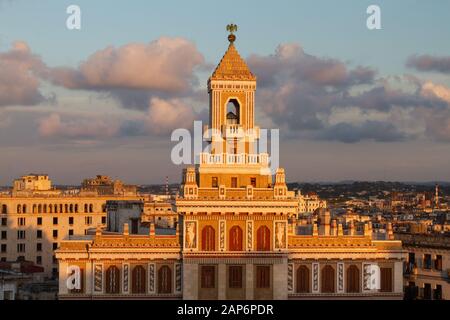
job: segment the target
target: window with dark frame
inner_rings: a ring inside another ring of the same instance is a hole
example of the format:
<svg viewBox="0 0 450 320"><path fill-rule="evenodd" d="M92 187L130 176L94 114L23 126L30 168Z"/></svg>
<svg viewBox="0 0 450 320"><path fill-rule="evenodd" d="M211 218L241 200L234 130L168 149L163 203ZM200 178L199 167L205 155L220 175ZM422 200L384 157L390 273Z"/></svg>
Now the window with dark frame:
<svg viewBox="0 0 450 320"><path fill-rule="evenodd" d="M383 292L392 292L392 268L380 268L380 291Z"/></svg>
<svg viewBox="0 0 450 320"><path fill-rule="evenodd" d="M215 266L201 266L201 288L204 289L210 289L215 288Z"/></svg>
<svg viewBox="0 0 450 320"><path fill-rule="evenodd" d="M242 277L243 267L241 266L229 266L229 288L239 289L243 287L243 281Z"/></svg>
<svg viewBox="0 0 450 320"><path fill-rule="evenodd" d="M270 266L266 265L262 266L256 266L256 288L261 289L265 289L270 288L271 270Z"/></svg>
<svg viewBox="0 0 450 320"><path fill-rule="evenodd" d="M213 188L217 188L218 186L218 177L212 177L212 186Z"/></svg>

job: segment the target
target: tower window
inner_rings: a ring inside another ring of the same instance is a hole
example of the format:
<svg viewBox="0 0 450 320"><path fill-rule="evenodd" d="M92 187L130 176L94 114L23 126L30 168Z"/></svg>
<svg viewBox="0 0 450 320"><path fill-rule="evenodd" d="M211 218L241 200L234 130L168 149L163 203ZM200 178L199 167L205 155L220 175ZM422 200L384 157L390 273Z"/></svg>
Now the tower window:
<svg viewBox="0 0 450 320"><path fill-rule="evenodd" d="M240 122L240 107L238 102L236 99L232 99L228 102L227 107L227 123L228 125L232 125L239 124Z"/></svg>

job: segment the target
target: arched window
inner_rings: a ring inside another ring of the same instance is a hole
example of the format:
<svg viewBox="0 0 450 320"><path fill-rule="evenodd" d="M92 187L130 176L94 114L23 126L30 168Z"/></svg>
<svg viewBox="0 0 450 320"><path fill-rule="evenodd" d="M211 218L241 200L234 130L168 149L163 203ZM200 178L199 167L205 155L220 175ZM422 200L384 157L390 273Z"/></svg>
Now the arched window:
<svg viewBox="0 0 450 320"><path fill-rule="evenodd" d="M73 210L73 204L70 204L69 209L70 213L71 213L75 212Z"/></svg>
<svg viewBox="0 0 450 320"><path fill-rule="evenodd" d="M17 213L22 213L22 207L19 203L19 205L17 205Z"/></svg>
<svg viewBox="0 0 450 320"><path fill-rule="evenodd" d="M266 226L262 226L258 228L257 233L257 251L270 251L270 231L268 227Z"/></svg>
<svg viewBox="0 0 450 320"><path fill-rule="evenodd" d="M158 274L158 293L167 294L172 292L172 273L171 269L167 266L163 266L159 269Z"/></svg>
<svg viewBox="0 0 450 320"><path fill-rule="evenodd" d="M58 206L56 203L54 206L54 213L58 213Z"/></svg>
<svg viewBox="0 0 450 320"><path fill-rule="evenodd" d="M23 205L22 209L22 213L27 213L27 206L25 205Z"/></svg>
<svg viewBox="0 0 450 320"><path fill-rule="evenodd" d="M346 276L347 292L350 293L356 293L360 292L360 275L358 267L356 265L352 265L348 267Z"/></svg>
<svg viewBox="0 0 450 320"><path fill-rule="evenodd" d="M42 213L43 211L42 210L42 206L40 203L38 206L38 213Z"/></svg>
<svg viewBox="0 0 450 320"><path fill-rule="evenodd" d="M36 204L33 204L32 209L32 213L38 213L37 206Z"/></svg>
<svg viewBox="0 0 450 320"><path fill-rule="evenodd" d="M64 208L63 204L60 204L59 207L59 213L63 213L64 212L63 209Z"/></svg>
<svg viewBox="0 0 450 320"><path fill-rule="evenodd" d="M49 213L53 213L53 207L50 203L50 205L48 205L49 211Z"/></svg>
<svg viewBox="0 0 450 320"><path fill-rule="evenodd" d="M209 225L205 226L202 230L202 250L205 251L214 251L215 249L215 231L213 227Z"/></svg>
<svg viewBox="0 0 450 320"><path fill-rule="evenodd" d="M85 204L84 207L84 213L87 213L88 211L88 204Z"/></svg>
<svg viewBox="0 0 450 320"><path fill-rule="evenodd" d="M3 204L2 207L2 214L7 214L8 212L7 205Z"/></svg>
<svg viewBox="0 0 450 320"><path fill-rule="evenodd" d="M243 249L243 233L242 229L238 226L234 226L230 229L229 236L229 250L232 251L242 251Z"/></svg>
<svg viewBox="0 0 450 320"><path fill-rule="evenodd" d="M106 275L106 292L112 294L116 294L120 292L120 271L118 267L114 266L110 266L107 270Z"/></svg>
<svg viewBox="0 0 450 320"><path fill-rule="evenodd" d="M330 265L326 265L322 270L321 275L321 285L322 293L334 293L335 291L335 272L334 268Z"/></svg>
<svg viewBox="0 0 450 320"><path fill-rule="evenodd" d="M132 272L132 293L137 294L145 293L146 291L146 272L144 267L139 265L134 268Z"/></svg>
<svg viewBox="0 0 450 320"><path fill-rule="evenodd" d="M78 213L78 204L75 204L74 209L75 213Z"/></svg>
<svg viewBox="0 0 450 320"><path fill-rule="evenodd" d="M297 293L307 293L310 291L309 288L309 278L310 280L309 270L307 266L302 265L297 269L296 280Z"/></svg>
<svg viewBox="0 0 450 320"><path fill-rule="evenodd" d="M233 125L234 124L239 124L240 122L240 107L238 101L235 99L230 99L227 105L227 111L226 115L227 119L227 124Z"/></svg>
<svg viewBox="0 0 450 320"><path fill-rule="evenodd" d="M47 213L47 204L44 204L43 207L43 213Z"/></svg>
<svg viewBox="0 0 450 320"><path fill-rule="evenodd" d="M90 204L89 207L89 212L92 213L93 213L93 204Z"/></svg>
<svg viewBox="0 0 450 320"><path fill-rule="evenodd" d="M69 212L68 208L68 204L65 204L64 207L64 213L68 213Z"/></svg>

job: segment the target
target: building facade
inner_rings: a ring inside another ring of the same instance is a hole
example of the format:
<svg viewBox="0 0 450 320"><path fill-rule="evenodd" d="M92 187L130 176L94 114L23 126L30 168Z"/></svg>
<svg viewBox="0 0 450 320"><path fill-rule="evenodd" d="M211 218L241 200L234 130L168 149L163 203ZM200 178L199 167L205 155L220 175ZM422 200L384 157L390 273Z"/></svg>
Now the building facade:
<svg viewBox="0 0 450 320"><path fill-rule="evenodd" d="M72 235L85 235L88 229L94 228L98 225L106 225L106 201L111 200L136 200L140 199L138 195L130 196L108 195L88 195L80 193L74 194L66 194L61 190L53 188L47 175L30 175L15 181L13 191L10 195L4 194L0 195L0 261L13 261L22 260L31 261L44 268L44 276L51 278L57 277L58 265L54 252L58 247L61 241Z"/></svg>
<svg viewBox="0 0 450 320"><path fill-rule="evenodd" d="M365 224L363 232L357 232L351 223L345 226L331 219L330 212L321 207L320 220L308 226L308 232L301 232L297 226L299 199L287 186L284 168L270 169L269 155L257 149L261 129L255 125L255 101L256 79L234 46L235 34L229 34L229 47L208 82L210 123L204 129L203 136L209 144L208 152L199 154L200 164L183 169L181 191L174 204L180 221L172 234L159 234L151 221L148 234L130 234L128 222L123 226L123 232L109 233L98 230L96 236L64 241L57 253L60 266L60 299L122 298L235 299L271 299L364 298L401 299L403 295L403 263L405 255L400 241L393 240L392 228L384 240L373 240L370 222ZM82 285L73 290L75 279L82 279ZM376 286L371 285L375 269Z"/></svg>
<svg viewBox="0 0 450 320"><path fill-rule="evenodd" d="M408 253L404 273L405 298L410 299L437 300L450 300L450 239L442 235L424 234L406 234L397 233L396 238L402 241L404 248Z"/></svg>

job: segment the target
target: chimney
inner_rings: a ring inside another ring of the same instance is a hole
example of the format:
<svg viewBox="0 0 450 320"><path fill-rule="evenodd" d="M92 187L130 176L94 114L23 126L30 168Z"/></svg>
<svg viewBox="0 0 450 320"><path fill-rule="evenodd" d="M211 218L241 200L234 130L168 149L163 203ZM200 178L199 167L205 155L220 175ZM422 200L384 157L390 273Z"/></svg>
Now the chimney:
<svg viewBox="0 0 450 320"><path fill-rule="evenodd" d="M368 223L365 223L364 226L364 236L371 237L371 232L369 231L369 227Z"/></svg>
<svg viewBox="0 0 450 320"><path fill-rule="evenodd" d="M336 236L337 232L337 223L335 219L333 219L331 223L330 234L332 236Z"/></svg>
<svg viewBox="0 0 450 320"><path fill-rule="evenodd" d="M348 227L348 235L353 236L355 233L354 223L353 220L351 220Z"/></svg>
<svg viewBox="0 0 450 320"><path fill-rule="evenodd" d="M388 240L394 240L394 237L392 223L390 222L388 222L387 227L387 231L386 229L387 235Z"/></svg>
<svg viewBox="0 0 450 320"><path fill-rule="evenodd" d="M338 234L336 235L341 236L345 235L344 234L343 231L343 227L342 223L339 223L338 226Z"/></svg>
<svg viewBox="0 0 450 320"><path fill-rule="evenodd" d="M155 224L152 222L150 222L149 233L150 236L155 236Z"/></svg>
<svg viewBox="0 0 450 320"><path fill-rule="evenodd" d="M320 234L322 235L326 235L326 236L330 235L330 224L331 216L330 211L321 208L319 213L320 227Z"/></svg>
<svg viewBox="0 0 450 320"><path fill-rule="evenodd" d="M314 236L318 236L319 232L318 234L318 227L317 223L313 223L312 225L313 225L312 235Z"/></svg>

